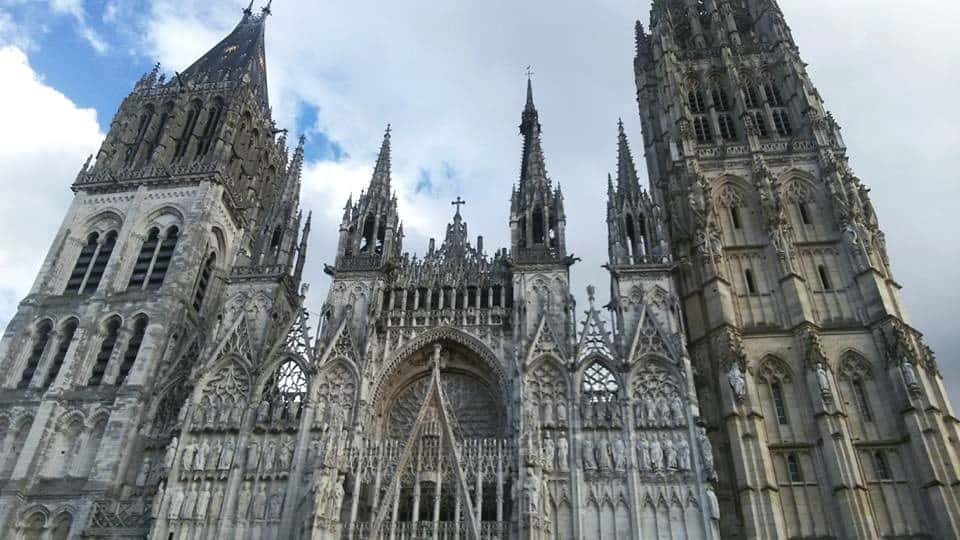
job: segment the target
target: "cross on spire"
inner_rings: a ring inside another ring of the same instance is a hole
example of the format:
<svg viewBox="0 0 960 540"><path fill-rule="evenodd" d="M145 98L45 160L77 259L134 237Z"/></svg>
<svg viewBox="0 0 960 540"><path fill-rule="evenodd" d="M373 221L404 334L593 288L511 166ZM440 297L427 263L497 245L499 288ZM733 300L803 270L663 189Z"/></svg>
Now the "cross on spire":
<svg viewBox="0 0 960 540"><path fill-rule="evenodd" d="M456 214L460 215L460 206L465 205L467 201L463 200L459 195L454 202L453 200L450 204L456 206Z"/></svg>

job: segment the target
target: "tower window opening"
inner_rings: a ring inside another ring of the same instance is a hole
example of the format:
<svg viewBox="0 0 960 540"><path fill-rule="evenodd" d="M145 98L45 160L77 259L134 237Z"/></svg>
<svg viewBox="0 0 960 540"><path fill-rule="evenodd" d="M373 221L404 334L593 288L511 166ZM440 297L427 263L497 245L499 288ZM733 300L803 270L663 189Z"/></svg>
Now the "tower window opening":
<svg viewBox="0 0 960 540"><path fill-rule="evenodd" d="M478 289L472 286L467 288L467 307L472 308L479 307L478 302Z"/></svg>
<svg viewBox="0 0 960 540"><path fill-rule="evenodd" d="M118 338L118 335L121 322L119 317L112 317L108 322L106 326L106 332L95 360L91 375L88 381L88 386L97 386L101 384Z"/></svg>
<svg viewBox="0 0 960 540"><path fill-rule="evenodd" d="M494 285L492 288L492 301L493 307L502 307L502 287L499 285Z"/></svg>
<svg viewBox="0 0 960 540"><path fill-rule="evenodd" d="M369 215L365 218L362 234L360 249L361 253L369 251L374 241L374 237L375 219L373 215Z"/></svg>
<svg viewBox="0 0 960 540"><path fill-rule="evenodd" d="M688 101L692 112L696 114L703 114L706 112L704 96L701 90L697 89L698 90L693 90L688 93Z"/></svg>
<svg viewBox="0 0 960 540"><path fill-rule="evenodd" d="M53 326L49 320L45 320L38 326L33 338L33 345L17 387L19 389L24 389L28 387L31 381L50 339Z"/></svg>
<svg viewBox="0 0 960 540"><path fill-rule="evenodd" d="M533 240L534 244L544 244L544 221L543 210L538 207L534 211L532 216L533 234Z"/></svg>
<svg viewBox="0 0 960 540"><path fill-rule="evenodd" d="M353 246L356 229L353 225L348 230L344 252L344 257L349 257L353 255Z"/></svg>
<svg viewBox="0 0 960 540"><path fill-rule="evenodd" d="M740 209L737 205L729 207L729 212L731 219L732 224L734 228L738 230L742 228L742 224L741 220Z"/></svg>
<svg viewBox="0 0 960 540"><path fill-rule="evenodd" d="M375 254L382 254L385 242L386 234L386 227L384 223L381 223L378 229L377 233L375 249Z"/></svg>
<svg viewBox="0 0 960 540"><path fill-rule="evenodd" d="M133 143L127 149L124 163L129 164L133 163L142 144L154 114L154 110L152 106L148 105L139 120L137 130L135 134Z"/></svg>
<svg viewBox="0 0 960 540"><path fill-rule="evenodd" d="M198 100L193 101L187 114L183 129L175 147L174 155L174 159L178 159L182 158L186 155L194 129L196 125L197 119L200 115L201 105Z"/></svg>
<svg viewBox="0 0 960 540"><path fill-rule="evenodd" d="M276 226L274 230L271 238L270 247L271 250L276 250L280 245L282 237L282 230L280 226Z"/></svg>
<svg viewBox="0 0 960 540"><path fill-rule="evenodd" d="M441 291L439 288L431 289L430 302L430 309L439 309L441 300Z"/></svg>
<svg viewBox="0 0 960 540"><path fill-rule="evenodd" d="M636 235L633 217L629 213L625 217L626 246L628 251L627 255L632 258L636 256Z"/></svg>
<svg viewBox="0 0 960 540"><path fill-rule="evenodd" d="M872 422L873 417L865 387L861 380L854 380L851 384L859 411L863 419L867 422Z"/></svg>
<svg viewBox="0 0 960 540"><path fill-rule="evenodd" d="M164 106L160 116L158 126L149 145L148 151L145 157L149 158L157 147L160 145L164 136L167 122L174 107L173 103L166 103Z"/></svg>
<svg viewBox="0 0 960 540"><path fill-rule="evenodd" d="M64 362L66 355L71 344L78 326L77 319L70 319L62 328L57 350L49 368L44 387L49 388L55 382Z"/></svg>
<svg viewBox="0 0 960 540"><path fill-rule="evenodd" d="M761 101L756 87L752 85L746 87L744 95L747 108L752 109L757 109L761 108Z"/></svg>
<svg viewBox="0 0 960 540"><path fill-rule="evenodd" d="M79 294L82 288L88 272L90 265L99 246L99 233L93 233L88 236L87 242L81 250L67 284L65 294Z"/></svg>
<svg viewBox="0 0 960 540"><path fill-rule="evenodd" d="M759 137L764 138L769 137L769 132L766 121L764 117L763 112L759 111L753 113L753 118L757 133Z"/></svg>
<svg viewBox="0 0 960 540"><path fill-rule="evenodd" d="M700 116L694 119L694 126L696 138L699 143L707 143L712 142L713 136L708 117Z"/></svg>
<svg viewBox="0 0 960 540"><path fill-rule="evenodd" d="M726 141L734 141L737 139L737 135L734 123L732 117L727 114L722 114L718 116L718 122L721 138Z"/></svg>
<svg viewBox="0 0 960 540"><path fill-rule="evenodd" d="M780 109L773 111L773 116L775 127L779 135L785 137L792 135L792 126L787 111Z"/></svg>
<svg viewBox="0 0 960 540"><path fill-rule="evenodd" d="M464 295L462 289L450 289L450 293L453 297L451 304L457 309L464 309Z"/></svg>
<svg viewBox="0 0 960 540"><path fill-rule="evenodd" d="M802 483L804 480L803 472L798 455L792 452L786 455L788 456L786 460L789 480L792 483Z"/></svg>
<svg viewBox="0 0 960 540"><path fill-rule="evenodd" d="M104 241L98 248L91 265L85 282L79 294L89 294L95 292L98 288L111 256L116 243L117 235L116 231L110 231L105 237Z"/></svg>
<svg viewBox="0 0 960 540"><path fill-rule="evenodd" d="M778 107L783 106L783 100L781 94L779 90L775 84L771 82L767 82L764 87L767 99L771 106Z"/></svg>
<svg viewBox="0 0 960 540"><path fill-rule="evenodd" d="M216 257L215 253L211 253L207 258L202 268L198 279L194 296L193 306L194 310L199 312L203 304L204 299L207 293L213 273Z"/></svg>
<svg viewBox="0 0 960 540"><path fill-rule="evenodd" d="M197 146L196 157L202 157L206 155L210 149L215 138L215 134L219 126L221 115L222 117L223 106L218 98L209 111L204 128Z"/></svg>
<svg viewBox="0 0 960 540"><path fill-rule="evenodd" d="M712 96L714 105L718 111L725 112L730 110L730 103L726 92L721 86L715 86L712 91Z"/></svg>
<svg viewBox="0 0 960 540"><path fill-rule="evenodd" d="M751 269L745 269L744 274L748 292L751 295L757 295L757 289L755 280L753 272Z"/></svg>
<svg viewBox="0 0 960 540"><path fill-rule="evenodd" d="M797 203L798 210L801 220L804 225L810 225L811 221L808 207L806 203L801 201Z"/></svg>
<svg viewBox="0 0 960 540"><path fill-rule="evenodd" d="M829 291L833 290L830 278L827 270L824 265L818 265L818 273L822 288L825 291Z"/></svg>
<svg viewBox="0 0 960 540"><path fill-rule="evenodd" d="M787 425L788 423L786 404L781 383L777 381L771 384L771 393L779 425Z"/></svg>
<svg viewBox="0 0 960 540"><path fill-rule="evenodd" d="M548 234L548 238L550 246L555 248L559 246L558 225L558 221L552 214L549 221Z"/></svg>
<svg viewBox="0 0 960 540"><path fill-rule="evenodd" d="M145 239L140 252L135 262L132 274L128 283L128 289L138 288L142 288L148 277L159 242L159 228L153 227L148 232L147 238Z"/></svg>
<svg viewBox="0 0 960 540"><path fill-rule="evenodd" d="M878 480L891 480L892 476L890 468L886 458L883 452L879 450L873 453L873 462L875 474Z"/></svg>
<svg viewBox="0 0 960 540"><path fill-rule="evenodd" d="M128 343L125 351L123 357L115 383L116 387L124 384L135 362L143 341L148 320L145 316L141 316L135 321L133 333Z"/></svg>

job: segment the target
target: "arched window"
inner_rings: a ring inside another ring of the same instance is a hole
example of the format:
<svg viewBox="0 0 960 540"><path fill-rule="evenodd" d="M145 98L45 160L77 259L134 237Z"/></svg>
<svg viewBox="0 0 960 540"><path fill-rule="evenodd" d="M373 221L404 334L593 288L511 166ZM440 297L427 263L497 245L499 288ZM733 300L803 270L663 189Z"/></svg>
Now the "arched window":
<svg viewBox="0 0 960 540"><path fill-rule="evenodd" d="M111 230L103 238L97 233L92 233L88 238L87 242L82 249L67 284L65 294L88 294L96 291L116 243L117 233Z"/></svg>
<svg viewBox="0 0 960 540"><path fill-rule="evenodd" d="M773 403L779 424L786 425L789 423L782 385L778 380L770 384Z"/></svg>
<svg viewBox="0 0 960 540"><path fill-rule="evenodd" d="M886 457L882 451L878 450L873 453L873 463L875 475L878 480L891 480L892 476Z"/></svg>
<svg viewBox="0 0 960 540"><path fill-rule="evenodd" d="M183 129L176 143L174 154L174 159L179 159L185 156L189 146L192 135L201 112L201 102L195 99L190 105L184 124Z"/></svg>
<svg viewBox="0 0 960 540"><path fill-rule="evenodd" d="M274 407L282 407L284 418L288 420L296 420L296 418L287 418L292 410L296 410L299 418L300 405L306 400L307 379L299 364L292 360L287 360L276 369L269 383L266 392L266 399ZM295 403L298 407L292 407Z"/></svg>
<svg viewBox="0 0 960 540"><path fill-rule="evenodd" d="M720 114L718 117L718 124L721 138L726 141L733 141L737 140L737 134L733 118L728 114Z"/></svg>
<svg viewBox="0 0 960 540"><path fill-rule="evenodd" d="M730 110L730 102L725 89L721 86L717 84L712 87L711 94L716 111L725 112Z"/></svg>
<svg viewBox="0 0 960 540"><path fill-rule="evenodd" d="M72 526L73 520L71 515L67 513L64 513L57 517L50 535L51 540L67 540L69 537L70 530Z"/></svg>
<svg viewBox="0 0 960 540"><path fill-rule="evenodd" d="M211 253L207 258L202 267L198 279L194 296L193 308L199 312L203 304L204 299L207 293L213 273L216 257L216 253Z"/></svg>
<svg viewBox="0 0 960 540"><path fill-rule="evenodd" d="M115 383L116 387L123 385L134 364L143 341L148 321L147 316L140 316L135 320L133 331L124 354Z"/></svg>
<svg viewBox="0 0 960 540"><path fill-rule="evenodd" d="M271 250L276 250L280 245L282 237L282 229L279 225L275 227L271 238L270 247Z"/></svg>
<svg viewBox="0 0 960 540"><path fill-rule="evenodd" d="M752 109L758 109L762 107L762 104L759 93L756 87L752 84L747 86L744 93L745 101L747 108Z"/></svg>
<svg viewBox="0 0 960 540"><path fill-rule="evenodd" d="M375 225L375 219L373 215L368 215L365 220L363 228L360 249L361 253L369 251L374 242Z"/></svg>
<svg viewBox="0 0 960 540"><path fill-rule="evenodd" d="M801 222L805 225L810 225L811 223L808 206L806 202L802 201L797 201L797 207L798 211L801 218Z"/></svg>
<svg viewBox="0 0 960 540"><path fill-rule="evenodd" d="M868 422L872 422L873 418L866 390L862 381L858 379L851 382L851 385L857 405L863 419Z"/></svg>
<svg viewBox="0 0 960 540"><path fill-rule="evenodd" d="M787 454L786 460L789 479L791 483L802 483L804 480L803 472L798 455L792 452Z"/></svg>
<svg viewBox="0 0 960 540"><path fill-rule="evenodd" d="M62 326L60 333L57 349L47 373L47 376L44 384L44 388L49 388L55 382L64 362L66 355L75 335L78 325L77 319L71 319Z"/></svg>
<svg viewBox="0 0 960 540"><path fill-rule="evenodd" d="M617 398L619 387L616 377L613 374L606 366L599 362L594 362L585 370L582 385L582 392L587 401L592 402L608 402L613 401Z"/></svg>
<svg viewBox="0 0 960 540"><path fill-rule="evenodd" d="M162 286L166 274L168 269L177 243L179 238L179 229L175 226L171 226L167 230L154 256L151 269L146 280L146 288L151 289L156 289Z"/></svg>
<svg viewBox="0 0 960 540"><path fill-rule="evenodd" d="M37 328L34 334L33 341L33 345L17 387L19 389L23 389L28 387L31 381L46 348L51 336L53 326L52 322L48 320L44 320Z"/></svg>
<svg viewBox="0 0 960 540"><path fill-rule="evenodd" d="M45 521L44 515L40 512L35 512L24 522L22 537L25 540L39 540L42 538Z"/></svg>
<svg viewBox="0 0 960 540"><path fill-rule="evenodd" d="M785 137L792 135L792 126L789 115L785 109L778 109L773 111L773 118L775 127L779 135Z"/></svg>
<svg viewBox="0 0 960 540"><path fill-rule="evenodd" d="M694 119L694 128L696 137L698 142L703 143L713 142L713 135L709 120L706 116L699 116Z"/></svg>
<svg viewBox="0 0 960 540"><path fill-rule="evenodd" d="M732 204L729 208L729 212L732 224L735 229L742 229L742 224L740 207Z"/></svg>
<svg viewBox="0 0 960 540"><path fill-rule="evenodd" d="M688 91L688 100L691 111L695 114L704 114L706 111L705 102L703 92L699 89Z"/></svg>
<svg viewBox="0 0 960 540"><path fill-rule="evenodd" d="M150 143L148 150L144 157L149 160L155 150L161 143L166 133L165 132L166 125L174 108L173 102L169 102L164 105L159 119L159 123Z"/></svg>
<svg viewBox="0 0 960 540"><path fill-rule="evenodd" d="M147 280L159 242L159 229L154 227L149 230L136 261L128 285L128 289L138 289L143 287Z"/></svg>
<svg viewBox="0 0 960 540"><path fill-rule="evenodd" d="M98 353L88 382L88 386L96 386L101 384L111 356L115 347L118 338L121 321L119 317L114 316L106 323L105 334Z"/></svg>
<svg viewBox="0 0 960 540"><path fill-rule="evenodd" d="M777 86L772 82L768 82L764 86L764 88L768 102L773 107L783 107L783 100L781 96L780 92Z"/></svg>
<svg viewBox="0 0 960 540"><path fill-rule="evenodd" d="M559 233L558 235L559 225L558 220L554 214L551 214L548 225L548 237L549 245L554 248L559 247Z"/></svg>
<svg viewBox="0 0 960 540"><path fill-rule="evenodd" d="M382 254L385 241L386 233L386 224L381 222L378 229L377 233L375 249L375 254Z"/></svg>
<svg viewBox="0 0 960 540"><path fill-rule="evenodd" d="M198 142L196 157L201 157L207 154L215 139L215 135L219 126L221 117L223 112L223 103L218 97L209 110L207 116L203 131Z"/></svg>

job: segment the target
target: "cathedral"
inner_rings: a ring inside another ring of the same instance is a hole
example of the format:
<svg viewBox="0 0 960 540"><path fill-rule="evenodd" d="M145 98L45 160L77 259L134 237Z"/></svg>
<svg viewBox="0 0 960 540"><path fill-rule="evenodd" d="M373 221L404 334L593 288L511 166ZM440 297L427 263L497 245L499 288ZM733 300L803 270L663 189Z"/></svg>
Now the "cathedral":
<svg viewBox="0 0 960 540"><path fill-rule="evenodd" d="M142 77L121 104L97 155L84 163L72 186L74 197L35 281L0 340L0 537L15 539L648 539L944 539L960 537L960 433L933 353L907 319L869 190L848 166L845 142L810 78L776 0L654 0L648 27L636 26L635 80L649 183L641 181L622 123L606 197L610 303L601 305L592 286L579 310L570 287L571 256L563 192L548 174L533 86L529 79L520 117L521 159L510 202L509 225L510 246L489 249L481 236L471 237L458 197L441 241L407 251L391 173L391 133L388 127L367 188L345 206L338 231L338 252L324 268L333 283L317 315L306 311L303 273L312 221L299 204L305 140L292 145L271 118L264 38L270 9L245 9L235 30L189 67L168 79L157 68Z"/></svg>

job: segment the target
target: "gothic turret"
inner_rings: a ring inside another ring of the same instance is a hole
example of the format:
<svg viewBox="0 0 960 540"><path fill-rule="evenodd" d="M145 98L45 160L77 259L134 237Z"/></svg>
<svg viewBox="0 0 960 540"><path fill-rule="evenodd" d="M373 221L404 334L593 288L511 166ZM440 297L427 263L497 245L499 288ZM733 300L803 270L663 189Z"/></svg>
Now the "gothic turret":
<svg viewBox="0 0 960 540"><path fill-rule="evenodd" d="M541 127L537 110L533 101L532 81L528 79L526 100L520 131L524 138L519 185L514 188L511 200L511 257L517 263L539 263L560 262L566 260L565 233L565 215L563 207L563 195L558 185L555 189L547 174L541 142Z"/></svg>
<svg viewBox="0 0 960 540"><path fill-rule="evenodd" d="M352 203L352 198L348 201L340 228L340 237L335 268L328 268L327 272L382 270L400 255L402 236L397 209L397 200L391 189L391 163L390 149L391 131L388 125L368 189L361 193L356 203Z"/></svg>

